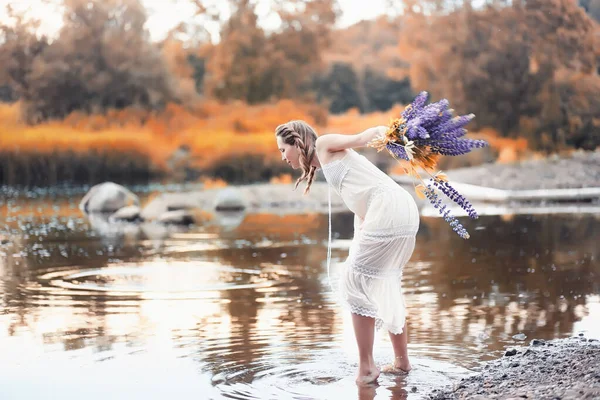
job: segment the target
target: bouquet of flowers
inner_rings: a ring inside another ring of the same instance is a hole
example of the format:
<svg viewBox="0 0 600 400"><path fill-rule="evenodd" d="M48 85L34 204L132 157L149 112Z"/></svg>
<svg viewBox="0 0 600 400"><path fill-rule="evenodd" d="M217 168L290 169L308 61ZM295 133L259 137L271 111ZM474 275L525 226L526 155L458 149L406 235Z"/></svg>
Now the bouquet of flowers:
<svg viewBox="0 0 600 400"><path fill-rule="evenodd" d="M422 183L415 187L417 195L421 198L427 198L456 232L464 239L468 239L469 235L465 228L450 213L438 192L440 192L455 202L474 219L479 217L468 200L457 192L449 183L446 175L440 172L435 172L438 159L441 155L456 156L468 153L474 149L488 146L486 141L463 138L467 131L464 127L474 118L474 114L453 117L453 110L449 108L449 102L445 99L426 105L428 92L422 92L403 110L401 117L392 120L384 137L373 140L369 145L380 151L385 149L404 166L405 171ZM419 173L418 168L423 169L430 177L429 183L425 183Z"/></svg>

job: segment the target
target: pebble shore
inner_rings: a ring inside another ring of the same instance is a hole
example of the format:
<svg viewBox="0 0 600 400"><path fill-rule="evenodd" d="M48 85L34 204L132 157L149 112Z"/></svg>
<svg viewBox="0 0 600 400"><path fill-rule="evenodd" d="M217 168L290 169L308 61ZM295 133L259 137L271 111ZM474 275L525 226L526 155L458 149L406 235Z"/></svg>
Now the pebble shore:
<svg viewBox="0 0 600 400"><path fill-rule="evenodd" d="M600 399L600 341L586 338L581 334L574 337L549 341L533 339L528 346L508 348L502 357L484 364L480 371L456 383L450 388L433 391L428 398L433 400L452 399L469 399L473 400L494 399L547 399L556 400L579 399Z"/></svg>

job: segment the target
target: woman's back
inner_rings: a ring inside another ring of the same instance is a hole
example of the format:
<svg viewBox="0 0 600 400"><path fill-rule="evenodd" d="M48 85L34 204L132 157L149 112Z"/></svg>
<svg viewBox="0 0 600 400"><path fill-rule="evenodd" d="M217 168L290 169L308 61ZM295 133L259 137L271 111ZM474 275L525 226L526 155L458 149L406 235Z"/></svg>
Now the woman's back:
<svg viewBox="0 0 600 400"><path fill-rule="evenodd" d="M328 183L335 189L349 209L360 217L364 219L371 198L379 191L383 189L402 189L390 177L371 162L364 156L352 149L346 151L345 156L322 166L323 172Z"/></svg>

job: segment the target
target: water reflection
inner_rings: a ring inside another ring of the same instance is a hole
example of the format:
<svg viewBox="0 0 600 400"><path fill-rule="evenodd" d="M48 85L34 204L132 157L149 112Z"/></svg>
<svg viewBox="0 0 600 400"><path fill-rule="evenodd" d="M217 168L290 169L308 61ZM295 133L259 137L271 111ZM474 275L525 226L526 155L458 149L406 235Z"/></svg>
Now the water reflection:
<svg viewBox="0 0 600 400"><path fill-rule="evenodd" d="M316 214L280 216L271 214L222 216L223 227L217 223L190 229L147 224L124 231L83 219L69 206L59 206L60 216L44 214L4 218L3 227L11 242L0 245L0 352L5 360L20 360L19 368L6 361L0 369L0 398L16 393L22 398L36 398L67 373L73 376L67 396L107 397L89 390L102 382L120 385L126 393L140 393L148 399L160 391L160 382L176 382L181 398L418 398L425 390L462 374L486 358L493 357L519 333L540 338L561 337L585 328L592 337L600 333L589 321L600 316L598 252L594 237L600 221L592 215L484 217L465 226L473 235L467 242L459 238L439 219L423 218L414 257L405 270L405 293L409 311L409 344L416 368L408 377L382 376L380 387L357 389L353 383L356 351L349 318L338 308L330 292L325 271L327 218ZM351 214L337 214L333 222L335 233L334 270L346 256L353 223ZM386 336L381 334L376 345L376 360L381 363L390 362L391 352ZM45 376L25 385L27 376L43 369ZM137 368L131 379L121 377L133 368ZM94 374L98 380L90 381L85 375ZM25 202L20 209L32 209Z"/></svg>
<svg viewBox="0 0 600 400"><path fill-rule="evenodd" d="M431 220L422 231L421 240L417 249L416 258L425 261L431 260L431 272L425 282L435 288L437 299L438 324L442 322L445 341L476 343L478 339L486 339L491 349L497 349L519 331L530 336L548 338L573 333L573 324L585 316L587 302L596 302L600 292L598 260L599 252L594 233L598 226L597 217L570 216L541 216L487 217L469 227L476 232L468 242L457 239L444 228L442 220ZM422 312L415 317L423 317Z"/></svg>

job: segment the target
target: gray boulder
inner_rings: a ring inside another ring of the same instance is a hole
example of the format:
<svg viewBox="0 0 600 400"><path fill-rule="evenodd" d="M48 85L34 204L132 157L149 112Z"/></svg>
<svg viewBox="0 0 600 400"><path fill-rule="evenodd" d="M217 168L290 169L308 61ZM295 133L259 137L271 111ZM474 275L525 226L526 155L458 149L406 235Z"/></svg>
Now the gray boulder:
<svg viewBox="0 0 600 400"><path fill-rule="evenodd" d="M169 211L165 212L158 217L157 221L162 224L185 225L190 225L196 223L196 219L194 214L188 210L177 210L173 211Z"/></svg>
<svg viewBox="0 0 600 400"><path fill-rule="evenodd" d="M110 222L125 221L131 222L136 221L141 219L140 216L141 208L135 205L130 205L132 206L127 206L120 209L111 215L110 214L109 220Z"/></svg>
<svg viewBox="0 0 600 400"><path fill-rule="evenodd" d="M241 211L246 209L247 203L242 191L237 188L228 187L219 191L216 196L213 203L215 211Z"/></svg>
<svg viewBox="0 0 600 400"><path fill-rule="evenodd" d="M115 212L121 208L134 205L139 207L140 203L138 197L126 188L113 182L106 182L94 186L88 191L79 204L79 209L88 214L98 212Z"/></svg>

